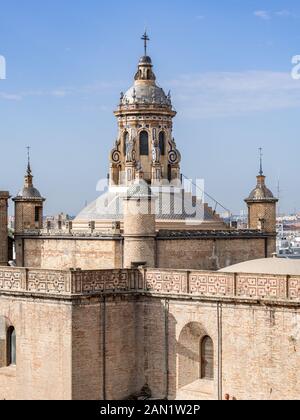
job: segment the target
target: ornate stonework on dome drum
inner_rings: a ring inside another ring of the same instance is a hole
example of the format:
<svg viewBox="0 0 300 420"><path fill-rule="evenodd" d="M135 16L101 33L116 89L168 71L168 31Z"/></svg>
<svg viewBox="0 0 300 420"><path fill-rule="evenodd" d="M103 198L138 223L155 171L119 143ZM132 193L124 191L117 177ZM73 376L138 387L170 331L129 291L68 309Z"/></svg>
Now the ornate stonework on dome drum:
<svg viewBox="0 0 300 420"><path fill-rule="evenodd" d="M153 184L164 179L171 181L180 179L180 163L181 157L172 134L172 120L176 114L172 106L171 96L170 92L166 95L162 88L157 86L151 58L146 55L140 59L135 77L134 85L125 94L121 93L119 108L114 112L118 120L119 129L118 138L110 156L110 185L128 184L135 179L135 172L137 161L141 166L146 180ZM130 176L127 175L130 170Z"/></svg>

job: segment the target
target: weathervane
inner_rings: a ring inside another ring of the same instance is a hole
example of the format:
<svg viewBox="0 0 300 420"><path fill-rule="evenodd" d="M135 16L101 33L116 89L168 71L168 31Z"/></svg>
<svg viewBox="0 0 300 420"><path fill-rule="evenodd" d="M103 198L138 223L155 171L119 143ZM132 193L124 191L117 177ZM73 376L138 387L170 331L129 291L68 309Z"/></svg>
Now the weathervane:
<svg viewBox="0 0 300 420"><path fill-rule="evenodd" d="M144 48L145 56L147 56L147 42L151 40L150 39L148 35L146 29L145 32L141 39L144 41Z"/></svg>
<svg viewBox="0 0 300 420"><path fill-rule="evenodd" d="M27 148L27 157L28 159L27 172L29 176L31 173L30 158L30 146L25 147Z"/></svg>
<svg viewBox="0 0 300 420"><path fill-rule="evenodd" d="M262 152L263 150L260 146L259 150L260 156L260 171L259 173L262 177L263 173L263 154Z"/></svg>

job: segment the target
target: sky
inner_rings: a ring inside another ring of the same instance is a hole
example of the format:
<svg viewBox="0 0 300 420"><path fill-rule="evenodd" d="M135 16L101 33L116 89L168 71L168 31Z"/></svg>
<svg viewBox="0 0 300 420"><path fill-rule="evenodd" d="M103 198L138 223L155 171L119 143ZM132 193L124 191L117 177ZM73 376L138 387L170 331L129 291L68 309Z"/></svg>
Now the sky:
<svg viewBox="0 0 300 420"><path fill-rule="evenodd" d="M300 211L300 185L298 173L300 152L299 132L300 80L292 79L292 57L300 54L300 4L298 0L203 0L143 1L55 0L44 2L37 0L0 0L0 55L6 60L6 79L0 81L0 190L9 190L13 196L21 188L26 165L26 146L30 146L35 185L47 199L45 214L64 212L75 215L99 194L96 190L97 181L107 175L109 167L109 153L117 137L117 126L113 111L117 106L121 91L126 91L132 84L138 61L143 52L141 37L146 26L151 39L149 49L159 85L166 91L171 90L173 103L178 114L174 121L174 136L182 156L182 173L187 177L204 179L206 191L235 214L245 208L244 199L254 187L259 166L258 148L263 147L265 173L268 185L277 196L279 182L280 210L286 212Z"/></svg>

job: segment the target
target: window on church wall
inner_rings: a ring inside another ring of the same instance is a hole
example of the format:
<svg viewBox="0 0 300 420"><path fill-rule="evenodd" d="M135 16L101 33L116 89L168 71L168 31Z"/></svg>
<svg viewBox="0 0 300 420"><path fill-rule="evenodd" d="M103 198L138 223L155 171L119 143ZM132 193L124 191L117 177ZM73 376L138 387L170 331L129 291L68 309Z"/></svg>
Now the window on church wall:
<svg viewBox="0 0 300 420"><path fill-rule="evenodd" d="M170 164L168 164L168 179L170 183L172 180L172 168Z"/></svg>
<svg viewBox="0 0 300 420"><path fill-rule="evenodd" d="M13 327L9 327L7 331L7 366L16 365L16 335L15 328Z"/></svg>
<svg viewBox="0 0 300 420"><path fill-rule="evenodd" d="M161 155L164 156L165 154L165 134L164 132L160 132L159 137L159 144Z"/></svg>
<svg viewBox="0 0 300 420"><path fill-rule="evenodd" d="M125 157L126 153L127 145L129 141L129 133L127 132L125 132L123 138L123 152Z"/></svg>
<svg viewBox="0 0 300 420"><path fill-rule="evenodd" d="M205 336L202 340L200 346L201 346L200 350L201 358L201 378L203 379L207 379L212 380L214 377L214 348L212 339L208 336Z"/></svg>
<svg viewBox="0 0 300 420"><path fill-rule="evenodd" d="M149 136L147 132L146 131L142 131L140 134L140 156L148 156L149 154Z"/></svg>

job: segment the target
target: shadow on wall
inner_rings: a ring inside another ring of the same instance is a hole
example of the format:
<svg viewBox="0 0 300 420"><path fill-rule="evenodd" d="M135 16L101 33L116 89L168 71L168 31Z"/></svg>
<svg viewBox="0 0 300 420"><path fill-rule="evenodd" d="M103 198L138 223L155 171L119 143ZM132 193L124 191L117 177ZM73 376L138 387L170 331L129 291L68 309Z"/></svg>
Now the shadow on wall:
<svg viewBox="0 0 300 420"><path fill-rule="evenodd" d="M149 389L152 398L173 400L178 399L218 399L217 370L217 346L202 325L197 322L188 323L181 331L177 341L176 334L177 321L174 316L170 313L168 300L150 302L145 299L140 308L143 313L143 326L139 334L139 340L143 343L139 359L141 376L138 381L140 390L143 387ZM142 396L142 392L136 396Z"/></svg>

